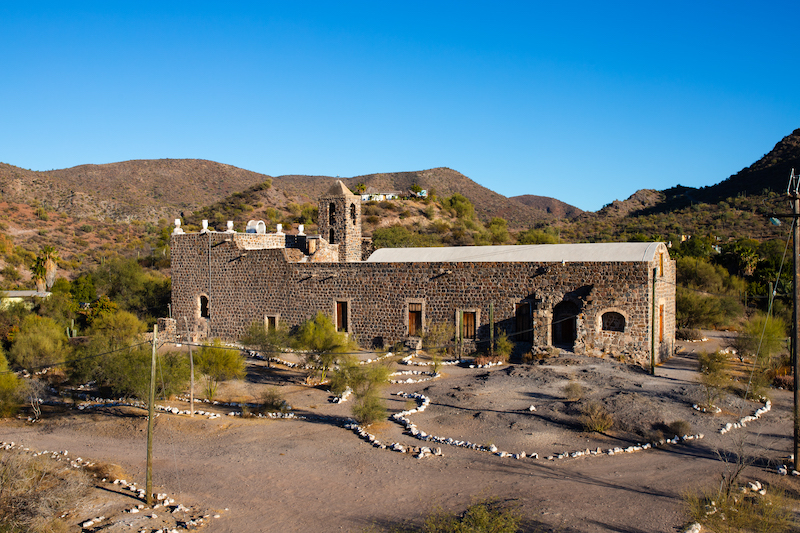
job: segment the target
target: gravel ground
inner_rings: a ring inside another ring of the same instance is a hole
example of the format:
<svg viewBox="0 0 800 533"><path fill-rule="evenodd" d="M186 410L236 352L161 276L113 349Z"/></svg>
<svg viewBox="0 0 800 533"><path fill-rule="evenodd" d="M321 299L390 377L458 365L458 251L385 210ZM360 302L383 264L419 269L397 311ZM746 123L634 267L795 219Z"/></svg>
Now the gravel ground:
<svg viewBox="0 0 800 533"><path fill-rule="evenodd" d="M680 495L687 490L715 484L727 465L719 458L740 451L754 461L742 477L769 483L795 483L797 479L776 476L775 465L785 462L791 447L791 392L772 390L772 409L758 420L723 435L718 430L764 406L730 394L723 399L719 414L701 413L691 407L704 397L696 378L696 353L725 343L720 334L703 343L683 343L681 353L657 368L655 376L608 359L584 358L569 353L534 365L510 365L481 369L444 366L444 376L431 382L387 386L386 396L390 414L414 407L416 402L394 395L399 391L422 393L432 401L425 411L408 416L419 429L436 436L475 443L526 456L523 460L439 443L444 455L419 458L373 447L340 425L349 415L350 403L333 404L323 389L303 386L300 373L281 367L269 370L259 363L252 366L246 383L232 384L219 392L222 398L258 396L265 385L279 385L297 415L309 415L308 420L272 420L224 416L214 419L162 413L156 420L154 477L156 489L207 517L208 532L275 531L364 531L419 520L437 507L459 511L477 498L495 497L521 507L528 531L593 532L597 531L674 532L686 524ZM107 407L50 414L41 423L0 422L0 440L21 442L38 450L69 449L70 455L119 464L141 487L144 483L146 418L139 408ZM100 513L113 518L97 531L133 530L119 510L132 502L101 489L73 518L77 524ZM691 432L704 438L633 452L547 459L575 451L626 448L670 436L665 425L681 420L690 424ZM580 403L594 400L613 414L614 426L603 434L584 432L578 420ZM426 444L404 433L400 425L387 421L369 429L381 442L421 446ZM563 388L574 381L586 389L583 400L567 401ZM185 410L186 403L172 401L172 405Z"/></svg>

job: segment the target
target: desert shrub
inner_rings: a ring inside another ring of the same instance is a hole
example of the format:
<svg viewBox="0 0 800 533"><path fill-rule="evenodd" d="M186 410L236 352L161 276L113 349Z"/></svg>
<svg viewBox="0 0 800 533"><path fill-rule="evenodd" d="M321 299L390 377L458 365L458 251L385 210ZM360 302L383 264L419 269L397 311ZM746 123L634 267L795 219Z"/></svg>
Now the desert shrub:
<svg viewBox="0 0 800 533"><path fill-rule="evenodd" d="M728 325L743 313L743 305L735 297L705 295L679 286L676 290L676 321L679 327L688 328L714 328Z"/></svg>
<svg viewBox="0 0 800 533"><path fill-rule="evenodd" d="M509 358L514 348L514 344L509 338L506 332L502 331L499 336L495 340L495 347L494 354L498 357L503 361L508 361Z"/></svg>
<svg viewBox="0 0 800 533"><path fill-rule="evenodd" d="M195 358L195 364L200 372L216 381L223 381L233 379L239 379L245 376L245 360L241 353L238 349L223 347L220 339L214 339L211 343L203 346Z"/></svg>
<svg viewBox="0 0 800 533"><path fill-rule="evenodd" d="M718 351L710 353L703 352L698 355L698 360L699 380L704 389L706 407L712 407L720 400L725 389L730 383L730 377L726 367L727 355Z"/></svg>
<svg viewBox="0 0 800 533"><path fill-rule="evenodd" d="M124 470L120 465L111 463L93 463L92 465L84 468L85 471L100 479L105 479L111 482L120 479L126 479L127 477Z"/></svg>
<svg viewBox="0 0 800 533"><path fill-rule="evenodd" d="M388 382L390 371L387 366L380 364L361 365L357 359L351 356L346 356L340 362L338 367L333 373L331 381L331 391L339 395L349 387L353 392L354 397L352 411L353 416L359 424L369 425L381 419L386 417L386 409L383 400L380 395L382 385Z"/></svg>
<svg viewBox="0 0 800 533"><path fill-rule="evenodd" d="M344 352L354 351L356 347L352 340L343 332L339 332L330 317L319 311L314 318L304 321L299 327L292 339L292 343L298 348L307 350L305 357L306 363L312 367L312 376L319 374L322 381L326 379L327 372L334 366Z"/></svg>
<svg viewBox="0 0 800 533"><path fill-rule="evenodd" d="M278 387L269 387L261 394L261 403L265 411L270 412L283 412L288 411L289 407Z"/></svg>
<svg viewBox="0 0 800 533"><path fill-rule="evenodd" d="M444 208L450 210L453 214L455 216L460 219L472 219L474 216L474 206L468 199L459 193L456 193L447 199L443 199L441 203Z"/></svg>
<svg viewBox="0 0 800 533"><path fill-rule="evenodd" d="M13 265L7 264L0 273L6 281L11 282L15 282L21 280L21 275Z"/></svg>
<svg viewBox="0 0 800 533"><path fill-rule="evenodd" d="M604 406L599 403L593 401L589 401L580 406L581 415L579 417L579 421L583 426L584 430L594 432L605 432L613 426L613 418L606 410Z"/></svg>
<svg viewBox="0 0 800 533"><path fill-rule="evenodd" d="M157 391L160 397L168 398L176 394L185 389L190 377L189 359L182 354L177 352L168 352L163 354L159 354L157 358Z"/></svg>
<svg viewBox="0 0 800 533"><path fill-rule="evenodd" d="M531 229L518 233L517 239L517 243L522 245L541 244L556 244L560 242L558 235L551 233L547 230Z"/></svg>
<svg viewBox="0 0 800 533"><path fill-rule="evenodd" d="M280 352L289 345L289 331L285 323L280 323L274 328L270 328L262 321L256 321L250 325L244 335L240 338L240 342L244 345L256 348L267 360L267 366L270 366L269 358L272 354Z"/></svg>
<svg viewBox="0 0 800 533"><path fill-rule="evenodd" d="M566 399L570 401L578 401L582 399L585 395L587 393L587 389L579 383L575 381L571 381L563 387L562 391Z"/></svg>
<svg viewBox="0 0 800 533"><path fill-rule="evenodd" d="M9 371L8 364L4 354L0 351L0 418L13 416L18 410L21 404L23 395L22 392L22 385L18 377L14 373Z"/></svg>
<svg viewBox="0 0 800 533"><path fill-rule="evenodd" d="M773 385L777 388L782 388L788 390L793 390L794 386L794 381L793 376L789 375L777 375L773 380Z"/></svg>
<svg viewBox="0 0 800 533"><path fill-rule="evenodd" d="M490 499L476 502L471 505L462 513L458 515L441 511L436 511L425 519L423 526L415 531L422 533L476 533L481 532L504 533L515 533L521 530L522 514L517 507L503 505L499 500Z"/></svg>
<svg viewBox="0 0 800 533"><path fill-rule="evenodd" d="M454 327L451 323L433 323L426 329L422 337L423 349L430 354L441 355L449 353L452 349L451 343L455 333Z"/></svg>
<svg viewBox="0 0 800 533"><path fill-rule="evenodd" d="M757 313L747 320L741 333L734 339L733 344L739 354L757 356L758 367L762 371L768 371L772 369L774 355L786 348L786 327L781 319Z"/></svg>
<svg viewBox="0 0 800 533"><path fill-rule="evenodd" d="M72 468L68 462L56 462L42 456L34 457L13 450L0 452L0 532L59 532L71 530L67 522L60 518L66 511L73 509L81 498L88 494L90 487L88 475L81 470Z"/></svg>
<svg viewBox="0 0 800 533"><path fill-rule="evenodd" d="M691 434L691 425L689 422L682 420L677 420L667 425L667 427L672 436L682 436Z"/></svg>
<svg viewBox="0 0 800 533"><path fill-rule="evenodd" d="M67 352L65 330L51 318L28 315L22 321L19 327L20 331L15 335L10 354L10 361L14 364L27 368L33 368L56 364L63 361Z"/></svg>
<svg viewBox="0 0 800 533"><path fill-rule="evenodd" d="M693 341L697 341L702 340L703 336L702 331L692 328L678 328L676 331L676 340Z"/></svg>

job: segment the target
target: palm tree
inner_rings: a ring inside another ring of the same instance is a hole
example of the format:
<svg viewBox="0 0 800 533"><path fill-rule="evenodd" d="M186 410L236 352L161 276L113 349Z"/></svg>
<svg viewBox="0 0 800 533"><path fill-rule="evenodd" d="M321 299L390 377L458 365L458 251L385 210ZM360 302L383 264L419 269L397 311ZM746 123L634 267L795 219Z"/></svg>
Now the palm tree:
<svg viewBox="0 0 800 533"><path fill-rule="evenodd" d="M58 252L53 246L44 246L40 252L40 257L43 258L45 269L45 275L46 289L50 291L56 279Z"/></svg>
<svg viewBox="0 0 800 533"><path fill-rule="evenodd" d="M45 292L46 282L45 280L47 272L44 259L40 254L34 261L30 269L35 283L37 292Z"/></svg>

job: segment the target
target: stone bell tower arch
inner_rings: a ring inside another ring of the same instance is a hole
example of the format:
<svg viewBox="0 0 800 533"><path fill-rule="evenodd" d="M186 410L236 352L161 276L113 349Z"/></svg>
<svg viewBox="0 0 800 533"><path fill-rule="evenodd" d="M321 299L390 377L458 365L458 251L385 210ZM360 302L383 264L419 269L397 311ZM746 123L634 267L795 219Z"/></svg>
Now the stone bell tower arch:
<svg viewBox="0 0 800 533"><path fill-rule="evenodd" d="M361 198L350 191L341 181L337 181L319 200L318 226L321 237L330 243L339 245L339 262L345 262L362 261L361 242Z"/></svg>

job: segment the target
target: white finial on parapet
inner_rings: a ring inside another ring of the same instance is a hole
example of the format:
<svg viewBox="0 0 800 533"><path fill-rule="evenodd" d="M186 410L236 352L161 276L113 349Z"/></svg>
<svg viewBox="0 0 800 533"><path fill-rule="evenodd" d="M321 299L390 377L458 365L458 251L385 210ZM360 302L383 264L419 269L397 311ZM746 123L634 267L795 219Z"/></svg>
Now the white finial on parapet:
<svg viewBox="0 0 800 533"><path fill-rule="evenodd" d="M277 228L276 233L279 234L283 234L282 228L282 224L277 224Z"/></svg>
<svg viewBox="0 0 800 533"><path fill-rule="evenodd" d="M302 224L300 224L298 228L298 235L305 235L304 232L304 225Z"/></svg>
<svg viewBox="0 0 800 533"><path fill-rule="evenodd" d="M209 231L208 228L208 220L202 220L202 228L201 232L204 233Z"/></svg>
<svg viewBox="0 0 800 533"><path fill-rule="evenodd" d="M229 233L235 233L234 229L234 225L233 221L227 221L227 228L226 232Z"/></svg>
<svg viewBox="0 0 800 533"><path fill-rule="evenodd" d="M175 219L174 221L175 227L173 231L173 234L183 234L184 232L182 228L181 227L181 220L179 219Z"/></svg>

